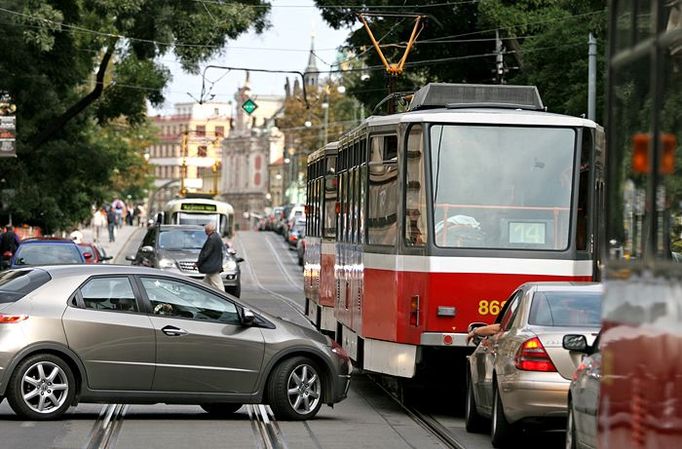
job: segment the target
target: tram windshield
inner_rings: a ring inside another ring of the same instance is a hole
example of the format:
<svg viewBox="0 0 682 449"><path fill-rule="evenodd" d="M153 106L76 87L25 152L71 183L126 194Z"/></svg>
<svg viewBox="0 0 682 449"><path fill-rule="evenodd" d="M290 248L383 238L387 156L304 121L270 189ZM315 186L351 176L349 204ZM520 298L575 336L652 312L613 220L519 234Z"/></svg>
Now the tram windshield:
<svg viewBox="0 0 682 449"><path fill-rule="evenodd" d="M453 125L432 125L430 130L435 244L441 247L560 250L567 249L569 240L571 195L573 183L576 134L571 128Z"/></svg>

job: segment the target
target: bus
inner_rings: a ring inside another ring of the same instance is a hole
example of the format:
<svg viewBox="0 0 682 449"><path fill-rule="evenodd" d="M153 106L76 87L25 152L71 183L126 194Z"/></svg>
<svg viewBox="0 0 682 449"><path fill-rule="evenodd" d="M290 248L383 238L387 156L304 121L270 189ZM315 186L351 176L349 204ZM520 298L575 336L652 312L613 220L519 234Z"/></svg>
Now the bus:
<svg viewBox="0 0 682 449"><path fill-rule="evenodd" d="M600 448L642 449L682 447L682 264L682 128L682 4L678 1L635 2L616 0L610 2L607 110L608 174L604 280L603 325L600 339L601 371L599 404L597 408L598 442Z"/></svg>
<svg viewBox="0 0 682 449"><path fill-rule="evenodd" d="M399 380L434 375L451 382L464 375L466 356L474 348L467 345L466 334L471 322L493 322L508 296L524 281L593 281L598 275L598 244L603 226L598 213L603 206L604 130L589 119L547 113L535 86L445 84L432 82L415 93L406 112L369 118L339 139L336 160L337 215L334 272L334 299L335 337L359 367L372 372L386 374Z"/></svg>
<svg viewBox="0 0 682 449"><path fill-rule="evenodd" d="M307 200L306 207L307 225L305 242L304 271L305 315L321 332L334 336L337 325L334 316L335 292L334 270L335 260L336 216L337 192L335 171L338 142L332 142L311 154L307 162Z"/></svg>
<svg viewBox="0 0 682 449"><path fill-rule="evenodd" d="M234 233L234 211L232 206L228 203L211 199L203 198L183 198L171 200L167 203L157 219L158 223L167 224L204 225L210 222L216 223L216 230L223 237L229 239L233 237Z"/></svg>

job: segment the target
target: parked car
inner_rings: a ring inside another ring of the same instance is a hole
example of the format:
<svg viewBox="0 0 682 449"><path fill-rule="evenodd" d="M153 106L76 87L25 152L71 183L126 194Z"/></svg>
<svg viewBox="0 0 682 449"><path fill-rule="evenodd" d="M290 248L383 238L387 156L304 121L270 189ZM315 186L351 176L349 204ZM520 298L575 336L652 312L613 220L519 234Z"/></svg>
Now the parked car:
<svg viewBox="0 0 682 449"><path fill-rule="evenodd" d="M10 260L9 268L16 268L28 266L43 265L76 264L85 264L86 260L76 244L72 240L43 237L23 240Z"/></svg>
<svg viewBox="0 0 682 449"><path fill-rule="evenodd" d="M113 259L113 257L106 254L106 252L102 246L98 244L90 242L85 242L76 244L83 255L87 264L92 264L105 263L108 261Z"/></svg>
<svg viewBox="0 0 682 449"><path fill-rule="evenodd" d="M188 277L149 268L111 265L84 265L77 268L73 266L36 267L0 273L0 400L6 396L11 408L24 419L45 420L58 418L75 403L156 403L201 405L207 412L222 415L234 412L243 404L269 403L278 419L300 420L314 418L322 404L332 405L347 397L352 367L348 355L338 344L310 327L305 327L244 306L233 297Z"/></svg>
<svg viewBox="0 0 682 449"><path fill-rule="evenodd" d="M601 306L602 288L600 284L588 283L527 283L518 288L505 303L496 321L500 327L497 333L482 340L468 360L465 424L468 432L480 431L486 418L491 419L491 439L494 447L500 448L515 444L514 435L519 427L527 423L538 422L548 426L562 427L566 424L568 388L574 372L580 361L579 355L562 348L563 337L568 334L579 334L592 341L598 333L601 322Z"/></svg>
<svg viewBox="0 0 682 449"><path fill-rule="evenodd" d="M200 273L195 265L202 247L207 237L202 226L190 225L157 225L149 227L135 255L125 257L135 265L152 267L185 275L197 279L203 279L204 274ZM225 291L236 297L240 297L241 289L241 276L239 265L244 259L239 257L226 246L224 252L223 269L221 276Z"/></svg>
<svg viewBox="0 0 682 449"><path fill-rule="evenodd" d="M290 230L288 234L287 241L290 247L296 248L297 244L299 240L305 237L306 227L306 219L298 219L295 223Z"/></svg>
<svg viewBox="0 0 682 449"><path fill-rule="evenodd" d="M567 404L568 414L565 448L570 449L597 449L597 412L599 399L601 372L601 353L599 347L599 335L592 345L589 345L584 335L578 334L564 335L563 344L564 349L578 353L583 357L573 376L573 380L570 384Z"/></svg>
<svg viewBox="0 0 682 449"><path fill-rule="evenodd" d="M304 266L304 262L306 246L306 238L304 235L303 238L300 238L297 244L296 250L297 252L298 265L302 267Z"/></svg>

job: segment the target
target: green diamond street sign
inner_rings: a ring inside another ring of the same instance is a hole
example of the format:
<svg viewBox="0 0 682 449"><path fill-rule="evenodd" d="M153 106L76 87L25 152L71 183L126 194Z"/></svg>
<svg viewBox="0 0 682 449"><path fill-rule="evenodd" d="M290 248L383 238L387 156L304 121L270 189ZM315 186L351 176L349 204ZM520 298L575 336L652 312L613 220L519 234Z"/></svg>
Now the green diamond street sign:
<svg viewBox="0 0 682 449"><path fill-rule="evenodd" d="M253 113L258 107L258 106L254 101L249 98L241 105L242 109L249 115Z"/></svg>

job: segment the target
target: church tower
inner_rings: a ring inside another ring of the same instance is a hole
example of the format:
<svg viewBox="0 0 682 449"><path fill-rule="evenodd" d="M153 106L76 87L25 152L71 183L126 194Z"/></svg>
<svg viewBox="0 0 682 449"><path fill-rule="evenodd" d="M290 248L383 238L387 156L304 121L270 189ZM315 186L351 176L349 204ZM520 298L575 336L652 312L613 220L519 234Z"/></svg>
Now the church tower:
<svg viewBox="0 0 682 449"><path fill-rule="evenodd" d="M309 57L307 66L304 72L304 82L307 89L316 89L319 84L319 76L318 69L316 63L316 57L314 53L314 34L311 38L311 48L309 53Z"/></svg>

